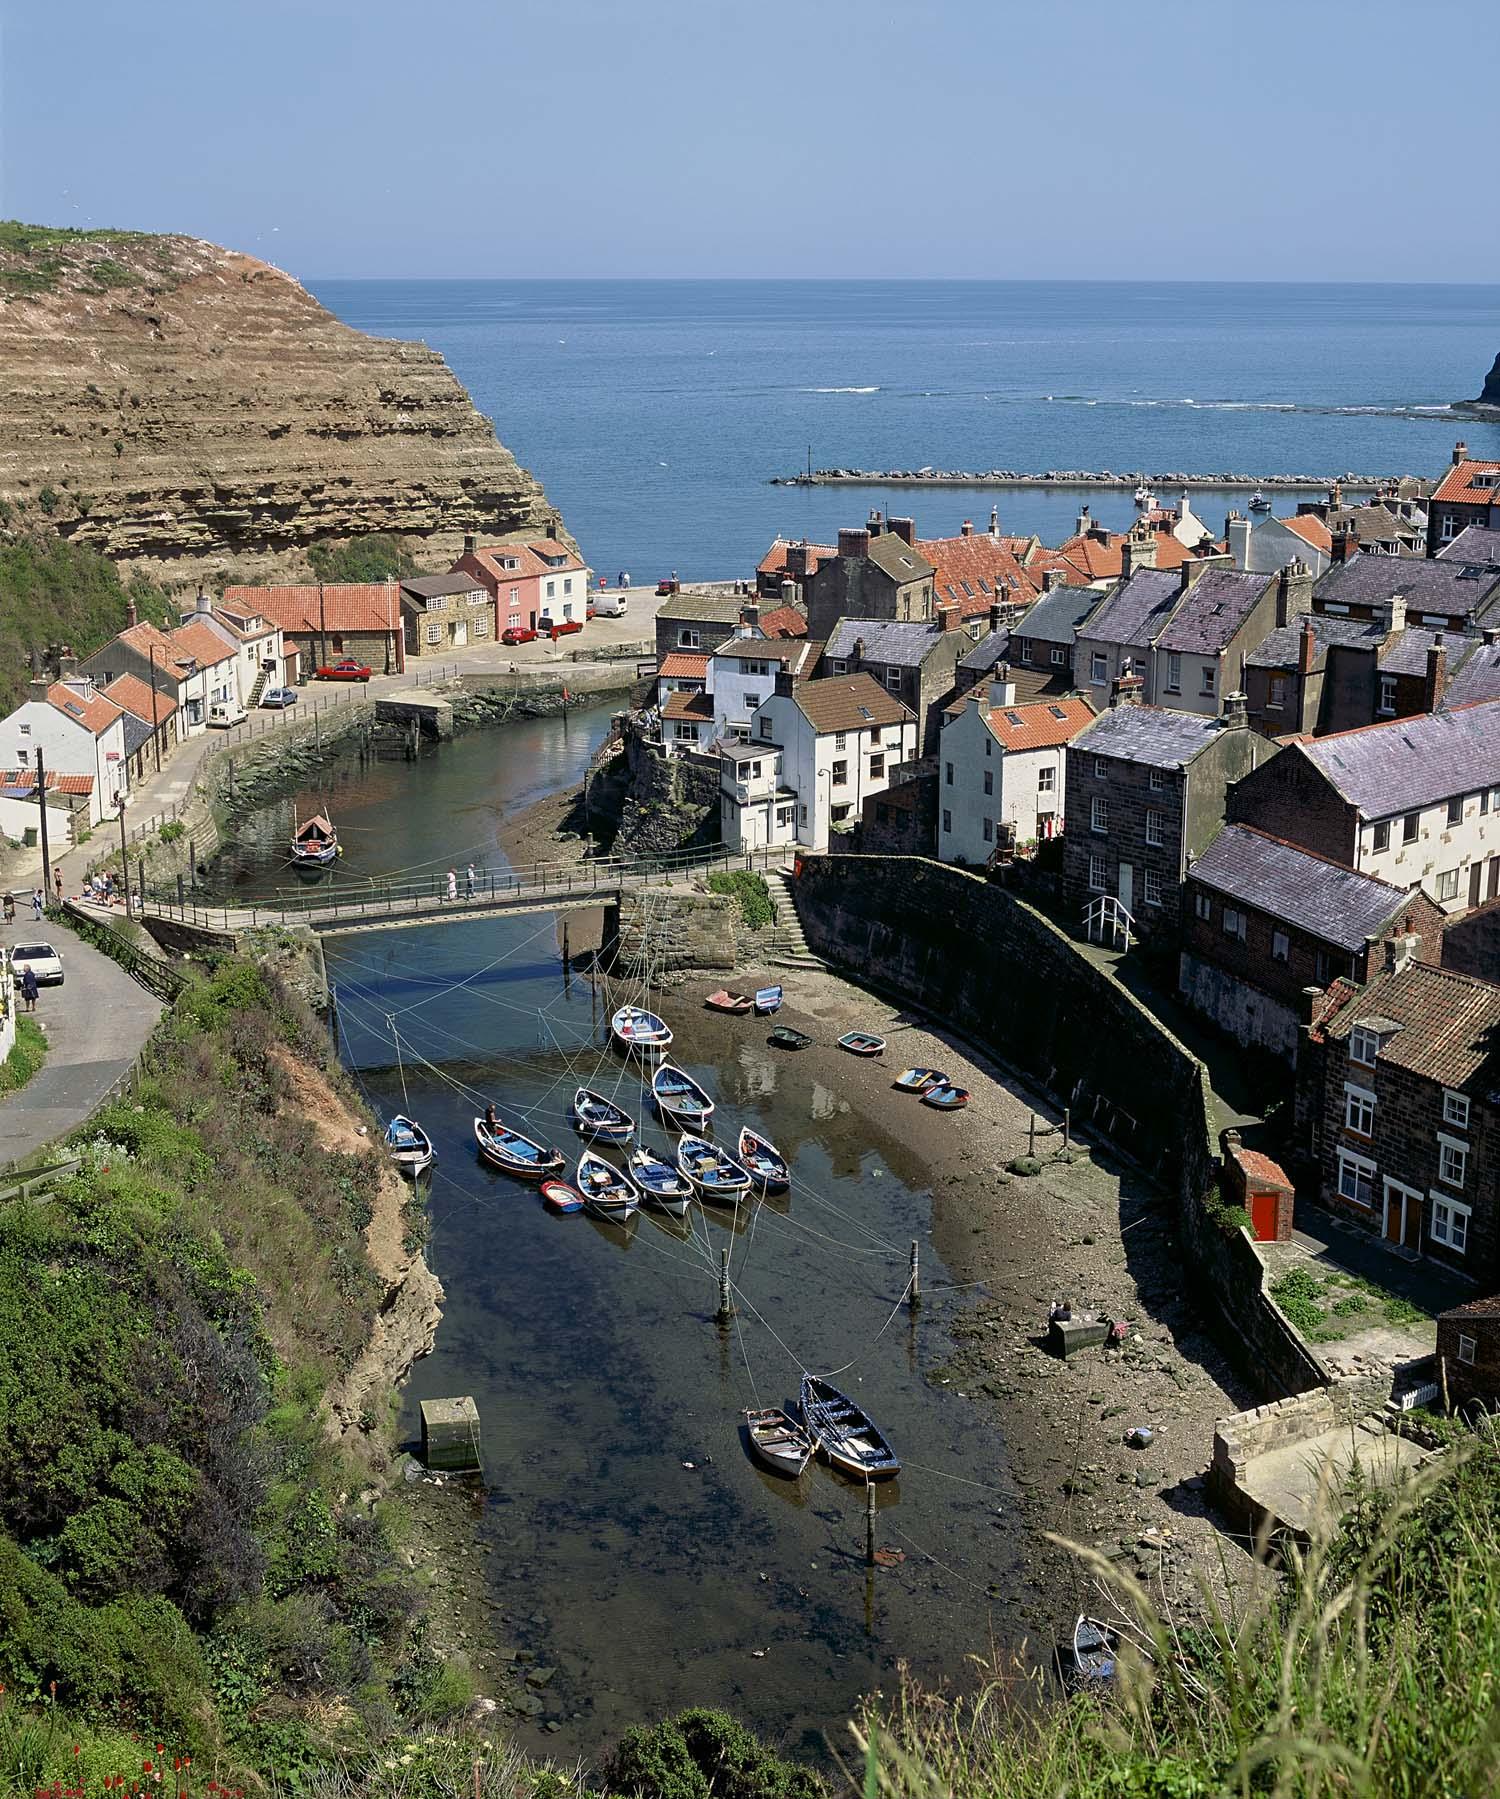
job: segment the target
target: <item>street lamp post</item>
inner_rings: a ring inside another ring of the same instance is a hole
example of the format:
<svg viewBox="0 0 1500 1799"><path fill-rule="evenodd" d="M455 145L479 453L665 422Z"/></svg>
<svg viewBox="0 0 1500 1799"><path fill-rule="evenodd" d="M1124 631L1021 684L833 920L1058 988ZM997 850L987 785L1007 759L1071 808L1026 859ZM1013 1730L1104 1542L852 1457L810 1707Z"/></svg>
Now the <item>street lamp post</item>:
<svg viewBox="0 0 1500 1799"><path fill-rule="evenodd" d="M161 767L160 739L158 725L158 709L156 679L156 660L157 646L153 639L149 646L152 701L152 731L156 773L160 775Z"/></svg>
<svg viewBox="0 0 1500 1799"><path fill-rule="evenodd" d="M116 801L120 830L122 869L122 881L127 923L131 916L131 904L125 820L126 800L124 793L119 791Z"/></svg>

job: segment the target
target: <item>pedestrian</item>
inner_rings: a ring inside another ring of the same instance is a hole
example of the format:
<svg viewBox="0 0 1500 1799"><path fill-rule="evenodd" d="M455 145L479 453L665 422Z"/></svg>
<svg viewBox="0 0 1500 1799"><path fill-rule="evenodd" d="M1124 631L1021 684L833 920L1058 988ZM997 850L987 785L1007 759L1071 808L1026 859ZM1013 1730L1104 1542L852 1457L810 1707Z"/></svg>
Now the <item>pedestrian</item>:
<svg viewBox="0 0 1500 1799"><path fill-rule="evenodd" d="M626 578L623 570L621 570L618 576L617 582L617 586L623 590L626 582Z"/></svg>
<svg viewBox="0 0 1500 1799"><path fill-rule="evenodd" d="M32 901L34 920L39 922L43 919L44 905L44 898L42 889L39 885L33 892Z"/></svg>
<svg viewBox="0 0 1500 1799"><path fill-rule="evenodd" d="M466 899L472 900L475 894L476 872L474 865L471 861L466 868Z"/></svg>
<svg viewBox="0 0 1500 1799"><path fill-rule="evenodd" d="M59 865L54 872L54 880L57 903L62 905L64 894L64 878Z"/></svg>
<svg viewBox="0 0 1500 1799"><path fill-rule="evenodd" d="M39 993L37 978L33 968L28 964L23 971L22 982L22 993L28 1012L34 1012Z"/></svg>
<svg viewBox="0 0 1500 1799"><path fill-rule="evenodd" d="M446 896L449 901L455 901L457 896L457 877L456 870L450 868L447 875L447 892Z"/></svg>
<svg viewBox="0 0 1500 1799"><path fill-rule="evenodd" d="M6 891L3 900L3 911L5 923L13 922L15 915L15 901L14 896L10 891Z"/></svg>
<svg viewBox="0 0 1500 1799"><path fill-rule="evenodd" d="M621 583L622 589L626 591L630 590L631 580L629 570L622 572Z"/></svg>

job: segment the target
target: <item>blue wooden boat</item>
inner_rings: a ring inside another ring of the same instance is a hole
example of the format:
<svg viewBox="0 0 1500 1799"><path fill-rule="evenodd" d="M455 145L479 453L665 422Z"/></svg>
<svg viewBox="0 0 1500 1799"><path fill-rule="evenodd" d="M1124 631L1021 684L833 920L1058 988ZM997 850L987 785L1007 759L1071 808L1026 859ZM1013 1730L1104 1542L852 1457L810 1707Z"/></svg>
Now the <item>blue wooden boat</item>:
<svg viewBox="0 0 1500 1799"><path fill-rule="evenodd" d="M802 1418L819 1451L836 1468L858 1480L869 1481L888 1478L898 1473L901 1465L887 1439L864 1410L822 1378L803 1373L800 1394Z"/></svg>
<svg viewBox="0 0 1500 1799"><path fill-rule="evenodd" d="M611 1016L611 1032L616 1043L626 1050L634 1050L647 1055L664 1054L674 1038L672 1031L658 1015L638 1007L622 1006Z"/></svg>
<svg viewBox="0 0 1500 1799"><path fill-rule="evenodd" d="M555 1179L546 1179L541 1182L540 1193L545 1204L551 1211L562 1214L575 1213L583 1208L584 1202L574 1187L564 1181Z"/></svg>
<svg viewBox="0 0 1500 1799"><path fill-rule="evenodd" d="M779 984L758 989L753 996L754 1009L757 1015L768 1015L779 1010L783 1002L783 987Z"/></svg>
<svg viewBox="0 0 1500 1799"><path fill-rule="evenodd" d="M654 1072L651 1085L653 1097L662 1118L680 1129L701 1129L711 1118L715 1109L714 1103L703 1088L680 1068L669 1062L663 1062Z"/></svg>
<svg viewBox="0 0 1500 1799"><path fill-rule="evenodd" d="M928 1068L910 1068L903 1071L893 1083L894 1089L905 1092L922 1093L935 1086L945 1086L949 1084L948 1077L942 1072Z"/></svg>
<svg viewBox="0 0 1500 1799"><path fill-rule="evenodd" d="M705 1201L734 1205L747 1194L751 1184L751 1175L725 1151L701 1137L686 1134L680 1142L677 1153L678 1168Z"/></svg>
<svg viewBox="0 0 1500 1799"><path fill-rule="evenodd" d="M504 1172L523 1179L536 1180L561 1173L566 1165L561 1153L507 1127L498 1120L492 1125L482 1117L474 1117L474 1132L481 1159Z"/></svg>
<svg viewBox="0 0 1500 1799"><path fill-rule="evenodd" d="M622 1223L628 1221L638 1210L636 1191L626 1176L594 1151L588 1150L581 1155L577 1164L576 1187L582 1197L585 1209L596 1216L611 1222Z"/></svg>
<svg viewBox="0 0 1500 1799"><path fill-rule="evenodd" d="M772 1142L747 1126L741 1129L738 1140L738 1154L741 1164L747 1169L755 1183L767 1192L783 1192L790 1188L790 1173L788 1163Z"/></svg>
<svg viewBox="0 0 1500 1799"><path fill-rule="evenodd" d="M389 1122L384 1134L384 1140L388 1155L400 1172L414 1178L430 1167L436 1156L429 1136L415 1121L404 1115L398 1115Z"/></svg>
<svg viewBox="0 0 1500 1799"><path fill-rule="evenodd" d="M575 1092L573 1100L573 1115L576 1128L580 1134L598 1140L621 1143L629 1142L635 1133L635 1121L624 1109L597 1091L580 1086Z"/></svg>
<svg viewBox="0 0 1500 1799"><path fill-rule="evenodd" d="M930 1087L920 1095L922 1103L938 1109L957 1110L967 1106L970 1096L968 1090L955 1086L950 1083Z"/></svg>
<svg viewBox="0 0 1500 1799"><path fill-rule="evenodd" d="M693 1193L691 1183L676 1169L642 1146L628 1156L626 1172L643 1203L677 1217L685 1216Z"/></svg>
<svg viewBox="0 0 1500 1799"><path fill-rule="evenodd" d="M872 1033L852 1031L840 1037L837 1041L839 1047L852 1054L863 1057L874 1057L880 1055L886 1046L886 1042L884 1038Z"/></svg>

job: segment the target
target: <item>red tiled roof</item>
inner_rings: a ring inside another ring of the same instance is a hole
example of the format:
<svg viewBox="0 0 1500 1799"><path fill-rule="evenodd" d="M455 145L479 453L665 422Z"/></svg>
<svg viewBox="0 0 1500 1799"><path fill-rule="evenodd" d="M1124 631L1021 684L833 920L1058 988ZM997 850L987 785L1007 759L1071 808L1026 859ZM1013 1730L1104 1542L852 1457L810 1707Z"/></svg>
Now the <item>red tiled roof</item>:
<svg viewBox="0 0 1500 1799"><path fill-rule="evenodd" d="M1473 459L1465 459L1450 469L1432 497L1433 501L1467 502L1473 504L1500 504L1500 485L1488 484L1477 488L1472 485L1475 476L1488 471L1500 472L1500 461Z"/></svg>
<svg viewBox="0 0 1500 1799"><path fill-rule="evenodd" d="M226 604L252 608L284 631L303 635L360 631L391 634L402 629L398 588L384 583L356 584L302 585L270 587L229 587L223 596ZM225 646L220 646L224 654L233 653Z"/></svg>
<svg viewBox="0 0 1500 1799"><path fill-rule="evenodd" d="M151 649L155 647L159 667L167 668L174 660L171 644L165 634L154 624L143 621L120 632L115 640L137 651L143 658L150 659Z"/></svg>
<svg viewBox="0 0 1500 1799"><path fill-rule="evenodd" d="M1332 553L1332 535L1324 521L1315 514L1300 514L1278 521L1288 530L1301 537L1314 548L1325 554Z"/></svg>
<svg viewBox="0 0 1500 1799"><path fill-rule="evenodd" d="M1054 701L1034 702L990 709L987 721L993 734L1006 750L1014 752L1057 746L1068 742L1096 716L1093 706L1085 698L1065 698Z"/></svg>
<svg viewBox="0 0 1500 1799"><path fill-rule="evenodd" d="M1034 598L1039 588L1019 562L1003 538L992 538L986 533L971 533L940 539L918 540L917 547L933 565L934 605L957 602L965 619L987 613L992 602L1021 602Z"/></svg>
<svg viewBox="0 0 1500 1799"><path fill-rule="evenodd" d="M1110 532L1105 542L1087 533L1070 538L1060 548L1057 553L1085 572L1089 581L1119 576L1122 572L1125 534ZM1157 523L1154 534L1156 542L1156 567L1168 570L1179 568L1191 553L1173 533L1169 519ZM1222 546L1211 544L1204 547L1216 550Z"/></svg>
<svg viewBox="0 0 1500 1799"><path fill-rule="evenodd" d="M47 791L86 797L92 793L95 781L94 775L61 773L48 770L46 778ZM27 769L0 771L0 788L34 793L36 780L35 771Z"/></svg>
<svg viewBox="0 0 1500 1799"><path fill-rule="evenodd" d="M712 699L704 692L674 691L668 695L662 709L663 719L695 722L707 722L712 720L714 712Z"/></svg>
<svg viewBox="0 0 1500 1799"><path fill-rule="evenodd" d="M1294 1184L1279 1163L1260 1152L1236 1147L1232 1153L1244 1173L1252 1179L1267 1181L1290 1190Z"/></svg>
<svg viewBox="0 0 1500 1799"><path fill-rule="evenodd" d="M211 626L197 619L193 619L169 633L168 640L174 655L180 661L192 659L201 667L209 667L234 657L235 651L232 645L226 643Z"/></svg>
<svg viewBox="0 0 1500 1799"><path fill-rule="evenodd" d="M707 652L673 650L664 655L657 670L659 677L706 679L710 658Z"/></svg>
<svg viewBox="0 0 1500 1799"><path fill-rule="evenodd" d="M800 544L801 540L790 540L778 537L757 566L757 574L770 576L784 574L787 566L787 552L795 542ZM822 562L834 558L837 553L835 546L807 543L809 574L815 572Z"/></svg>
<svg viewBox="0 0 1500 1799"><path fill-rule="evenodd" d="M1379 1063L1402 1068L1456 1089L1486 1068L1500 1027L1500 986L1450 970L1415 962L1398 971L1382 972L1361 988L1343 977L1331 984L1313 1019L1314 1034L1340 1041L1364 1018L1385 1020L1401 1027L1382 1037Z"/></svg>
<svg viewBox="0 0 1500 1799"><path fill-rule="evenodd" d="M134 674L126 673L117 677L101 690L105 696L122 709L148 724L153 722L153 693L149 684ZM170 718L177 708L177 701L158 690L154 697L155 722L159 724Z"/></svg>
<svg viewBox="0 0 1500 1799"><path fill-rule="evenodd" d="M761 614L759 623L761 630L770 638L798 638L807 636L808 626L806 617L794 607L782 606Z"/></svg>
<svg viewBox="0 0 1500 1799"><path fill-rule="evenodd" d="M478 547L473 553L474 560L499 583L522 576L539 576L585 572L585 565L559 540L546 539L539 546L527 541L503 541ZM543 554L557 554L564 558L563 562L555 566L543 560ZM516 570L502 567L501 557L516 559L520 566Z"/></svg>
<svg viewBox="0 0 1500 1799"><path fill-rule="evenodd" d="M99 736L120 718L122 709L104 697L98 689L86 697L60 681L49 687L47 698L50 704L81 725L95 737Z"/></svg>

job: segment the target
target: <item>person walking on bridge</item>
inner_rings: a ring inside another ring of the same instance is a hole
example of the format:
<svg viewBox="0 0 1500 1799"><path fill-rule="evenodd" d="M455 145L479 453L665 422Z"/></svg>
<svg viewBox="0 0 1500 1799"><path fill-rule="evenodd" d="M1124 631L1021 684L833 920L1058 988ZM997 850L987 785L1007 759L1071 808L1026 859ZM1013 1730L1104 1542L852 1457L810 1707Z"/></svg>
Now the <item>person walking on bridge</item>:
<svg viewBox="0 0 1500 1799"><path fill-rule="evenodd" d="M466 875L466 891L465 896L467 900L471 900L475 897L476 871L471 861L467 866Z"/></svg>
<svg viewBox="0 0 1500 1799"><path fill-rule="evenodd" d="M456 901L457 895L457 875L455 869L450 868L447 874L446 897L449 902Z"/></svg>

